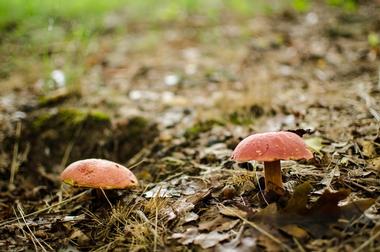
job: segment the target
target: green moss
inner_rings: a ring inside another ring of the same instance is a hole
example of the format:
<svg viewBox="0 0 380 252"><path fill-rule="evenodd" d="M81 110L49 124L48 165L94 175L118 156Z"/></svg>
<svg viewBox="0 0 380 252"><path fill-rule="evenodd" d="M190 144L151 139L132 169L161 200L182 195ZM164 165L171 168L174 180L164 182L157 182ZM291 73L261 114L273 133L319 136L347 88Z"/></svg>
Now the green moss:
<svg viewBox="0 0 380 252"><path fill-rule="evenodd" d="M357 10L358 6L358 4L356 0L326 0L326 3L329 5L337 7L342 9L348 12L353 12Z"/></svg>
<svg viewBox="0 0 380 252"><path fill-rule="evenodd" d="M100 111L86 109L66 108L53 109L49 111L35 111L33 116L29 118L27 126L23 137L29 141L33 147L30 155L31 163L36 163L44 165L48 170L53 169L56 164L60 162L64 156L68 154L68 162L89 157L105 157L107 153L105 147L108 140L113 135L110 133L111 125L111 121L107 114ZM72 146L72 150L68 149L68 146Z"/></svg>
<svg viewBox="0 0 380 252"><path fill-rule="evenodd" d="M292 7L297 11L303 13L309 10L311 6L311 4L310 0L293 0L292 3Z"/></svg>
<svg viewBox="0 0 380 252"><path fill-rule="evenodd" d="M253 120L253 118L249 116L245 113L240 113L236 111L229 114L228 118L231 123L238 125L247 125L252 124Z"/></svg>
<svg viewBox="0 0 380 252"><path fill-rule="evenodd" d="M129 124L139 126L144 127L148 124L148 120L147 122L146 118L140 116L136 116L129 119Z"/></svg>
<svg viewBox="0 0 380 252"><path fill-rule="evenodd" d="M44 107L42 106L47 106L56 104L66 99L64 98L66 97L58 96L41 96L40 98L39 96L38 102L39 106Z"/></svg>
<svg viewBox="0 0 380 252"><path fill-rule="evenodd" d="M84 110L73 108L63 108L56 111L43 113L39 115L34 119L32 123L32 127L36 130L40 130L57 126L69 128L78 126L86 122L93 123L106 123L106 124L110 123L110 119L108 115L102 112L93 110L94 111L88 110Z"/></svg>
<svg viewBox="0 0 380 252"><path fill-rule="evenodd" d="M141 134L141 130L147 127L148 125L148 121L144 117L137 116L130 118L128 121L128 129L129 133L133 135L134 134Z"/></svg>
<svg viewBox="0 0 380 252"><path fill-rule="evenodd" d="M45 124L49 119L52 116L48 113L43 113L41 114L32 121L32 125L33 129L39 129L45 125Z"/></svg>
<svg viewBox="0 0 380 252"><path fill-rule="evenodd" d="M350 26L337 25L335 26L331 26L327 28L327 35L331 37L332 38L344 37L345 38L351 38L355 36L355 32L357 32Z"/></svg>
<svg viewBox="0 0 380 252"><path fill-rule="evenodd" d="M39 97L38 102L39 106L41 107L45 107L54 105L62 103L68 99L71 98L75 97L79 98L81 95L80 91L73 88L62 88L52 91L51 91L44 95Z"/></svg>
<svg viewBox="0 0 380 252"><path fill-rule="evenodd" d="M110 117L106 114L105 113L100 111L94 110L89 113L90 118L91 118L96 121L103 122L110 122Z"/></svg>
<svg viewBox="0 0 380 252"><path fill-rule="evenodd" d="M380 37L377 33L373 32L371 32L368 36L368 43L372 48L376 48L379 47L380 43Z"/></svg>
<svg viewBox="0 0 380 252"><path fill-rule="evenodd" d="M186 138L193 138L200 134L201 133L206 132L210 130L215 126L217 125L220 126L224 126L225 124L225 123L219 120L211 119L210 120L202 121L195 124L191 127L187 129L186 128L185 134L184 134Z"/></svg>
<svg viewBox="0 0 380 252"><path fill-rule="evenodd" d="M69 108L71 109L64 109L60 110L56 116L55 116L58 121L62 121L64 124L65 125L77 125L83 123L90 114L90 112L85 112L78 109L73 109Z"/></svg>

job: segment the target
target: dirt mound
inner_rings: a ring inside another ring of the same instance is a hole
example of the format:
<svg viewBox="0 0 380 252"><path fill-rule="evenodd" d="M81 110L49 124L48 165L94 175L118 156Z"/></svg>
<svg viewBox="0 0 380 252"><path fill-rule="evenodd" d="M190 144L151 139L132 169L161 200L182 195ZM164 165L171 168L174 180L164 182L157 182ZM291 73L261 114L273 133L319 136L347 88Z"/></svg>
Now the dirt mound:
<svg viewBox="0 0 380 252"><path fill-rule="evenodd" d="M125 163L158 135L158 131L155 124L142 117L136 116L117 121L113 120L106 114L101 111L65 107L42 111L38 110L32 113L23 121L14 135L6 138L2 156L7 160L1 170L5 177L9 177L12 172L5 168L8 167L17 166L18 172L28 171L29 176L37 175L35 179L40 178L41 171L47 174L57 175L66 165L76 160L93 157L114 160Z"/></svg>

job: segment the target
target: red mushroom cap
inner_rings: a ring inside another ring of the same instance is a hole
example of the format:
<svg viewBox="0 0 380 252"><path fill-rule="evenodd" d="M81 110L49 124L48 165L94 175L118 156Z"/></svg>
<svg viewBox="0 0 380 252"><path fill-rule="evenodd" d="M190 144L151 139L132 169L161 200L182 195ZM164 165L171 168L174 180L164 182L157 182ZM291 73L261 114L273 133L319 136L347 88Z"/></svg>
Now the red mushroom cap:
<svg viewBox="0 0 380 252"><path fill-rule="evenodd" d="M122 165L116 163L111 161L100 159L87 159L83 160L77 161L68 166L61 174L61 178L64 183L74 186L91 188L114 189L122 189L138 185L138 181L134 174L127 168Z"/></svg>
<svg viewBox="0 0 380 252"><path fill-rule="evenodd" d="M294 133L282 131L283 132L272 132L253 134L242 140L235 149L232 154L232 159L241 162L252 160L261 161L290 160L311 159L313 155L310 150L307 149L306 145L301 137Z"/></svg>

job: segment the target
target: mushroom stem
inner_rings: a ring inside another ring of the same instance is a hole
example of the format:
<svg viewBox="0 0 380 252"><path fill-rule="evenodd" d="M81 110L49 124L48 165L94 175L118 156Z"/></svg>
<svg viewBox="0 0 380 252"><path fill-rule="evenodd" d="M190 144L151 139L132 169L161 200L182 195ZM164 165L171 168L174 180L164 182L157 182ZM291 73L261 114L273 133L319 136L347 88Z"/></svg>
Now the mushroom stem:
<svg viewBox="0 0 380 252"><path fill-rule="evenodd" d="M280 160L276 160L274 161L270 161L264 162L264 166L265 184L265 191L268 192L272 191L277 193L280 194L284 191L284 188L282 182L281 169L281 165Z"/></svg>

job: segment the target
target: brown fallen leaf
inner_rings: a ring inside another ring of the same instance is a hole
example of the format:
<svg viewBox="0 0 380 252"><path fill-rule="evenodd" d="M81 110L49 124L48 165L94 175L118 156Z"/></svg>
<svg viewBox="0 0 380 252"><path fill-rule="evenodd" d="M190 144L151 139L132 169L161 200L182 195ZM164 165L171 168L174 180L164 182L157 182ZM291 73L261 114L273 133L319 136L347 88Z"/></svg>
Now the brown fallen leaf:
<svg viewBox="0 0 380 252"><path fill-rule="evenodd" d="M295 212L300 214L305 213L306 213L307 209L306 206L308 202L308 196L312 189L312 187L310 183L309 182L305 182L295 188L293 195L288 201L286 206L283 211L286 212L290 213L294 213Z"/></svg>
<svg viewBox="0 0 380 252"><path fill-rule="evenodd" d="M230 236L230 234L226 233L220 233L217 231L211 231L213 232L201 234L196 237L193 243L199 245L204 249L213 247L222 241L227 240Z"/></svg>
<svg viewBox="0 0 380 252"><path fill-rule="evenodd" d="M340 171L338 166L335 166L332 170L325 174L321 181L319 183L326 186L328 188L330 188L331 184L333 181L335 177L340 177Z"/></svg>
<svg viewBox="0 0 380 252"><path fill-rule="evenodd" d="M365 156L370 158L374 158L376 155L376 151L374 143L371 141L364 140L360 142L360 144L362 147L362 151Z"/></svg>
<svg viewBox="0 0 380 252"><path fill-rule="evenodd" d="M220 205L221 206L218 206L220 213L226 216L233 217L243 217L245 218L248 214L247 212L234 207L232 207Z"/></svg>
<svg viewBox="0 0 380 252"><path fill-rule="evenodd" d="M244 225L242 225L234 238L231 239L222 244L218 244L216 248L216 252L234 251L245 252L255 251L256 248L257 250L257 239L258 238L249 236L247 237L242 237L245 229Z"/></svg>
<svg viewBox="0 0 380 252"><path fill-rule="evenodd" d="M211 220L202 222L199 225L199 230L204 231L208 231L212 230L216 227L220 225L224 221L224 217L221 215L217 215L216 217Z"/></svg>
<svg viewBox="0 0 380 252"><path fill-rule="evenodd" d="M379 172L380 172L380 157L377 157L369 161L369 168L370 168Z"/></svg>
<svg viewBox="0 0 380 252"><path fill-rule="evenodd" d="M289 224L282 227L279 229L281 230L287 234L300 240L303 240L308 238L309 236L309 234L303 229L298 226L293 224Z"/></svg>
<svg viewBox="0 0 380 252"><path fill-rule="evenodd" d="M319 198L312 206L307 214L317 221L328 222L329 220L333 221L340 217L340 208L338 205L339 201L346 199L350 192L349 190L341 190L336 192L332 192L329 190L325 190L324 192Z"/></svg>
<svg viewBox="0 0 380 252"><path fill-rule="evenodd" d="M216 228L215 230L220 232L227 231L228 231L235 227L240 221L241 220L230 220L225 222L221 225L217 227Z"/></svg>
<svg viewBox="0 0 380 252"><path fill-rule="evenodd" d="M183 219L183 223L186 223L197 220L199 217L199 215L193 212L189 212L187 213L186 213Z"/></svg>
<svg viewBox="0 0 380 252"><path fill-rule="evenodd" d="M210 220L201 222L199 225L199 230L204 231L209 231L213 230L221 232L230 230L236 226L239 222L239 220L231 220L231 218L222 216L223 215L219 214L217 216Z"/></svg>
<svg viewBox="0 0 380 252"><path fill-rule="evenodd" d="M195 227L190 227L192 228L188 228L184 233L175 233L170 237L174 239L179 239L179 242L184 245L187 245L193 243L193 242L195 239L195 238L199 233L197 228Z"/></svg>
<svg viewBox="0 0 380 252"><path fill-rule="evenodd" d="M77 243L81 245L83 245L87 244L90 240L90 238L84 233L79 229L75 228L71 235L69 237L70 240L76 240Z"/></svg>
<svg viewBox="0 0 380 252"><path fill-rule="evenodd" d="M258 245L265 248L265 251L276 252L284 251L283 250L283 248L278 244L272 241L271 239L264 235L260 235L257 239L257 241Z"/></svg>
<svg viewBox="0 0 380 252"><path fill-rule="evenodd" d="M172 236L173 239L179 239L179 242L184 245L187 245L192 243L198 245L202 248L205 249L213 247L221 242L230 238L231 234L227 233L219 233L218 231L214 231L207 233L199 233L198 229L196 227L192 227L187 229L184 233L174 233Z"/></svg>
<svg viewBox="0 0 380 252"><path fill-rule="evenodd" d="M354 201L340 207L341 214L340 215L341 218L344 218L349 220L358 216L359 216L364 213L365 209L366 210L374 204L376 200L374 199L359 199L361 200Z"/></svg>
<svg viewBox="0 0 380 252"><path fill-rule="evenodd" d="M271 243L275 243L281 246L282 248L286 250L291 250L290 248L279 239L274 236L264 228L257 224L240 215L242 210L236 209L237 208L227 207L222 205L218 205L219 209L224 209L224 211L228 214L232 214L230 215L240 219L246 224L247 224L255 229L255 231L259 232L259 233L267 238L273 242Z"/></svg>
<svg viewBox="0 0 380 252"><path fill-rule="evenodd" d="M312 187L306 182L295 188L294 194L288 202L287 206L282 209L278 209L275 203L270 204L264 209L252 217L251 220L269 223L274 226L283 227L290 225L296 225L304 229L316 237L322 237L328 230L328 225L337 221L338 218L345 218L350 220L359 216L374 203L374 199L365 199L352 202L343 206L338 206L339 202L347 197L351 193L347 190L342 190L335 192L326 189L314 204L307 208L308 195Z"/></svg>

